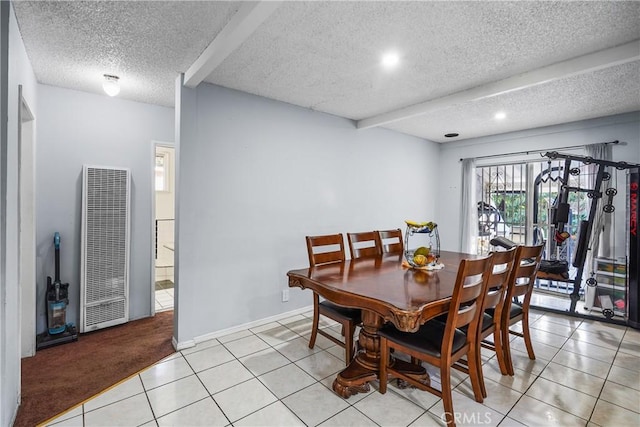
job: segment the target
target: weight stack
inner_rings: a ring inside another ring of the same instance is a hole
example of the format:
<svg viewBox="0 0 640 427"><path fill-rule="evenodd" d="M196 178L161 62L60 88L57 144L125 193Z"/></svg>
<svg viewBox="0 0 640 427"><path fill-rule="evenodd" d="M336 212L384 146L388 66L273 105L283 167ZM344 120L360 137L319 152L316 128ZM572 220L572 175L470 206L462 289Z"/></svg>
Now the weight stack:
<svg viewBox="0 0 640 427"><path fill-rule="evenodd" d="M628 311L627 313L629 326L640 329L640 283L639 279L640 271L640 236L638 236L638 219L640 216L640 168L629 169L627 177L628 198L627 199L627 231L628 265Z"/></svg>

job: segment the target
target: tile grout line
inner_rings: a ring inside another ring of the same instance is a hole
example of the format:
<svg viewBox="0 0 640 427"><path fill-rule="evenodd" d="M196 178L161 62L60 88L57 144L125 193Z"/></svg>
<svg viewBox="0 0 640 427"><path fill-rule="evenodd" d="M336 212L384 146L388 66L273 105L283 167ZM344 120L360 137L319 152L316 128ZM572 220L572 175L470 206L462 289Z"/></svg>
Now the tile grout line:
<svg viewBox="0 0 640 427"><path fill-rule="evenodd" d="M251 370L246 367L238 357L233 354L230 349L225 346L226 343L220 343L220 345L224 347L226 351L227 351L233 355L236 361L242 365L246 369L250 372L253 378L237 383L223 390L220 390L218 393L228 390L236 386L247 382L253 379L255 379L262 385L276 398L276 402L273 402L263 407L259 408L239 419L234 422L236 422L249 416L277 402L281 402L286 408L304 424L305 424L294 411L290 408L277 396L263 384L258 377ZM263 342L267 344L269 348L273 350L284 357L289 361L288 365L292 364L300 368L296 363L281 353L274 347L259 336L259 333L255 332L248 328L248 331ZM316 380L316 377L311 377L315 381L314 383L297 391L291 394L292 395L300 391L310 387L318 383L324 387L324 384L321 383L321 380ZM230 423L233 424L228 417L220 407L218 403L213 395L209 393L210 397L211 397ZM280 325L296 334L296 338L292 338L292 340L301 337L298 333L288 328L284 325ZM251 356L249 355L255 354L261 351L268 350L263 348L263 350L259 350L252 353L249 353L241 357ZM282 368L282 366L260 374L263 375L276 370ZM249 336L242 337L235 340L228 341L227 343L234 342L248 337L251 335L247 335ZM198 373L194 371L194 372L198 378L201 383L202 383L201 379L199 378ZM322 349L315 354L322 352L326 352L326 349ZM203 385L208 393L208 390L204 384ZM215 366L214 366L207 369L213 369ZM289 395L284 397L285 398L291 396ZM308 358L314 354L307 356ZM225 362L226 363L230 363L231 361ZM224 364L221 364L216 366L220 366ZM291 340L288 340L284 342L291 341ZM274 327L270 329L275 329ZM271 330L268 329L264 331Z"/></svg>
<svg viewBox="0 0 640 427"><path fill-rule="evenodd" d="M618 353L622 340L626 334L628 328L627 328L622 336L621 340L618 344L618 348L616 349L616 353L609 367L609 369L606 376L597 398L596 399L596 403L593 408L590 415L589 420L590 423L595 411L595 409L598 403L601 399L602 393L606 385L607 379L609 376L614 365L613 364Z"/></svg>
<svg viewBox="0 0 640 427"><path fill-rule="evenodd" d="M195 375L200 383L206 390L209 398L213 399L215 404L222 413L227 421L232 425L229 419L213 396L207 389L199 375L194 369L191 363L187 360L187 356L215 347L220 346L233 355L233 359L223 363L202 370L200 373L233 361L238 363L251 373L251 378L234 384L220 392L254 379L258 380L260 384L266 388L276 400L263 407L254 410L236 421L237 422L265 409L267 407L275 403L279 402L298 419L305 424L296 412L295 412L284 403L283 400L301 391L314 386L318 383L324 388L331 391L331 388L321 382L336 374L332 374L319 380L296 363L315 355L324 355L342 360L330 351L335 346L331 346L326 348L319 348L318 351L294 361L281 352L275 347L300 338L305 339L304 335L292 329L280 320L273 323L277 324L274 328L284 327L286 331L293 333L294 337L276 344L272 344L261 337L260 335L269 332L270 328L260 332L255 332L247 328L247 335L238 338L224 343L216 340L218 344L195 351L186 355L179 351L180 355L176 359L182 357ZM269 347L255 351L242 356L244 358L266 350L273 351L283 357L288 363L260 374L262 376L287 366L294 365L313 378L313 382L309 385L289 394L281 399L277 396L260 380L259 376L252 371L237 357L228 349L227 344L252 336L258 337L261 342L265 343ZM616 357L623 354L626 356L637 358L636 354L626 352L622 350L623 341L630 331L629 327L624 328L622 336L617 342L617 346L615 350L600 345L596 343L581 340L575 337L576 332L582 332L594 335L600 331L593 331L580 326L586 326L591 323L585 323L582 320L577 326L569 325L572 331L568 338L543 329L533 328L545 335L550 335L564 338L564 341L560 347L551 346L543 342L532 340L540 344L554 347L555 351L551 359L546 361L538 374L529 373L535 377L532 382L523 391L514 403L504 415L500 423L501 426L507 418L514 419L510 417L514 409L522 399L522 397L526 395L530 398L542 403L548 405L577 418L584 419L564 409L540 400L526 394L540 378L554 383L566 387L565 385L557 382L555 380L542 377L542 373L549 367L551 363L555 363L562 367L586 374L588 373L561 364L553 361L560 351L563 351L598 362L607 363L606 361L594 358L575 351L575 349L568 349L564 347L569 344L570 339L578 342L587 346L594 345L599 348L615 351L615 354L609 365L603 385L600 389L597 397L581 392L578 388L570 387L569 388L590 397L595 397L595 403L586 422L595 424L591 419L594 415L596 406L600 400L619 408L632 412L636 412L601 398L603 394L604 387L608 381L618 385L615 381L610 381L609 378L613 369L613 366L617 366L622 369L627 369L623 366L613 365ZM332 415L327 417L323 422L325 422L352 407L359 413L376 425L380 425L359 410L355 405L370 396L366 396L361 399L352 403L345 399L341 399L347 404L347 407ZM138 375L146 398L153 415L153 421L158 424L157 419L149 398L148 392L163 386L183 379L189 376L176 379L148 390L139 374ZM399 397L423 409L422 413L416 418L410 421L407 425L417 422L416 420L428 413L433 414L429 412L441 399L436 400L426 411L422 406L417 404L407 396L392 390ZM174 410L162 416L173 413L208 398L204 397ZM85 423L86 412L83 404L82 407L82 423ZM545 313L536 318L532 325L544 318ZM496 383L518 393L521 392L498 382ZM491 357L483 362L483 366L490 361L495 355ZM304 319L300 319L289 323L302 321L309 318L303 315ZM553 322L547 319L547 322L556 323L563 326L567 326L559 322ZM500 414L500 412L483 404L487 408ZM455 388L459 387L464 381L461 381ZM160 362L165 363L175 359L172 359ZM527 372L520 369L516 368L517 371ZM623 384L618 384L623 387L628 387ZM110 405L125 399L120 400L109 404ZM327 329L335 325L324 327ZM377 392L374 387L373 393ZM546 359L537 359L541 361ZM160 364L158 361L155 365ZM467 398L469 397L462 393Z"/></svg>
<svg viewBox="0 0 640 427"><path fill-rule="evenodd" d="M506 419L509 415L517 405L524 396L525 396L543 403L549 405L547 402L540 401L540 400L526 394L533 385L539 379L541 374L551 362L550 359L545 366L540 372L539 374L535 374L535 378L527 388L523 391L521 395L510 409L505 416ZM574 415L560 408L555 407L558 409L571 415ZM520 422L515 418L510 417L510 418ZM536 321L543 317L541 315ZM566 344L566 339L564 344L562 345ZM518 369L515 366L514 369ZM554 407L556 406L551 405L550 406ZM562 350L560 348L558 351ZM533 372L530 373L533 374ZM546 332L549 333L551 332ZM587 421L589 420L584 420Z"/></svg>
<svg viewBox="0 0 640 427"><path fill-rule="evenodd" d="M214 403L229 423L228 425L232 425L232 424L227 414L223 410L208 389L193 367L189 362L184 355L182 356L185 360L185 361L194 373L194 374L202 386L203 386L207 393L209 398L211 398ZM172 412L175 412L185 407L206 399L206 397L202 399L191 403L175 410ZM224 363L221 364L216 366L224 365ZM225 363L232 362L230 361ZM210 369L214 367L208 368Z"/></svg>
<svg viewBox="0 0 640 427"><path fill-rule="evenodd" d="M605 387L612 369L615 365L614 364L615 360L620 352L620 348L624 339L624 337L627 333L629 331L629 327L626 327L625 331L618 345L618 348L607 373L607 377L606 377L597 399L596 404L601 400L622 409L630 411L640 415L639 411L634 411L617 404L601 398L604 387ZM595 404L590 417L590 423L595 411ZM633 388L620 384L619 385L624 387L632 389ZM628 354L629 353L621 352L624 354ZM617 384L616 382L612 381L612 383ZM627 368L619 367L625 369Z"/></svg>

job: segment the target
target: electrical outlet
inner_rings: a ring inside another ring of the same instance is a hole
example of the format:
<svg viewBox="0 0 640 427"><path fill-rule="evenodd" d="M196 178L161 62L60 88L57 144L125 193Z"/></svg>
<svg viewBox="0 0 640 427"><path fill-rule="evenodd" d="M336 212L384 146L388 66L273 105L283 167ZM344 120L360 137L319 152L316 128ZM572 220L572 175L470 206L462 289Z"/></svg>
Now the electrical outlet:
<svg viewBox="0 0 640 427"><path fill-rule="evenodd" d="M289 289L283 289L282 292L282 302L286 302L289 301Z"/></svg>

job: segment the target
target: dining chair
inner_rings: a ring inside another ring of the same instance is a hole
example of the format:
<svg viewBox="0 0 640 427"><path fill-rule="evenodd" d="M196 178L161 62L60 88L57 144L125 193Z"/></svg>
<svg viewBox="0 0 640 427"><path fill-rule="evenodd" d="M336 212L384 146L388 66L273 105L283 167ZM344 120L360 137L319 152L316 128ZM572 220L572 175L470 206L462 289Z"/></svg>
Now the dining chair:
<svg viewBox="0 0 640 427"><path fill-rule="evenodd" d="M396 254L403 254L404 248L402 233L400 229L396 229L394 230L386 230L378 231L379 237L382 245L383 253Z"/></svg>
<svg viewBox="0 0 640 427"><path fill-rule="evenodd" d="M442 398L447 425L455 425L451 388L451 367L455 368L469 374L475 399L482 403L482 394L478 377L477 356L477 332L480 315L481 298L488 283L492 255L477 259L465 259L460 262L446 323L435 319L428 321L419 328L417 332L405 332L397 330L393 325L387 324L379 330L380 342L380 368L379 372L380 384L379 392L385 394L387 387L388 376L398 378L418 388ZM391 349L408 354L414 360L424 361L440 368L441 390L436 389L428 383L421 382L395 369L389 356ZM466 354L469 367L455 364ZM468 332L464 333L460 328L468 325Z"/></svg>
<svg viewBox="0 0 640 427"><path fill-rule="evenodd" d="M509 281L510 275L514 264L516 252L516 247L511 247L513 248L503 251L492 252L492 261L490 267L491 273L489 277L485 292L482 299L481 312L481 319L479 323L477 343L478 347L477 358L477 365L481 371L478 374L483 397L487 397L487 394L482 370L481 347L488 348L495 351L501 373L507 375L507 370L504 351L502 343L501 326L501 318L504 305L504 300ZM493 342L490 342L485 339L493 334Z"/></svg>
<svg viewBox="0 0 640 427"><path fill-rule="evenodd" d="M346 364L349 364L354 355L354 337L356 326L361 323L361 310L342 307L325 300L321 301L318 294L313 292L313 304L314 308L312 328L309 344L309 349L314 347L318 333L345 349ZM315 236L306 236L306 242L310 267L331 263L341 262L345 261L345 253L343 235L339 234ZM320 314L342 324L342 335L346 338L343 342L319 327L319 318Z"/></svg>
<svg viewBox="0 0 640 427"><path fill-rule="evenodd" d="M536 276L544 245L528 246L520 245L516 250L514 264L510 276L501 315L501 324L502 344L505 357L506 368L509 375L514 375L514 371L510 348L509 334L517 335L524 338L529 358L535 361L535 355L532 344L529 327L529 309ZM522 332L511 330L510 326L522 321ZM523 296L523 303L514 304L514 299L518 299Z"/></svg>
<svg viewBox="0 0 640 427"><path fill-rule="evenodd" d="M352 259L377 256L382 254L382 244L378 233L374 231L369 232L347 233L347 237L351 258Z"/></svg>

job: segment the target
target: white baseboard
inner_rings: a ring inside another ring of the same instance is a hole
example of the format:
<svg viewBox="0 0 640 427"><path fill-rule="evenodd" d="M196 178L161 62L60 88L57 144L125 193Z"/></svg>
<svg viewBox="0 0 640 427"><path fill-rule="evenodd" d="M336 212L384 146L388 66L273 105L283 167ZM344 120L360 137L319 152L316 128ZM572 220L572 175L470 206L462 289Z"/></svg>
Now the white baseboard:
<svg viewBox="0 0 640 427"><path fill-rule="evenodd" d="M175 337L172 338L173 347L178 351L193 347L199 343L237 332L256 327L269 323L277 321L313 310L313 306L311 305L305 307L265 318L229 328L198 336L192 339L179 342L176 342Z"/></svg>
<svg viewBox="0 0 640 427"><path fill-rule="evenodd" d="M178 343L174 336L173 338L172 336L172 344L175 350L179 351L183 350L187 348L193 347L197 344L195 340L188 340Z"/></svg>

